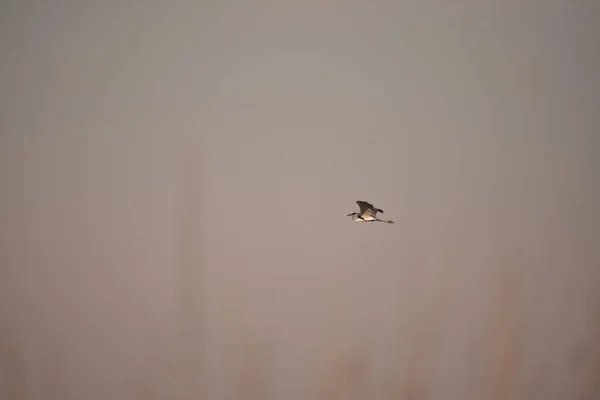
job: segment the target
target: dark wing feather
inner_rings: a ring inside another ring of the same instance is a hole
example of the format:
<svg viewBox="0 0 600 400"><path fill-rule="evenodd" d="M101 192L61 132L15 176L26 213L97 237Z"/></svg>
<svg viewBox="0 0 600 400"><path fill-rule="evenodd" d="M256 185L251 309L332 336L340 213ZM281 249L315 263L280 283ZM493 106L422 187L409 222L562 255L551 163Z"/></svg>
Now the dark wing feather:
<svg viewBox="0 0 600 400"><path fill-rule="evenodd" d="M363 201L356 201L356 204L359 206L360 210L360 214L361 214L368 210L373 208L373 205L367 202Z"/></svg>

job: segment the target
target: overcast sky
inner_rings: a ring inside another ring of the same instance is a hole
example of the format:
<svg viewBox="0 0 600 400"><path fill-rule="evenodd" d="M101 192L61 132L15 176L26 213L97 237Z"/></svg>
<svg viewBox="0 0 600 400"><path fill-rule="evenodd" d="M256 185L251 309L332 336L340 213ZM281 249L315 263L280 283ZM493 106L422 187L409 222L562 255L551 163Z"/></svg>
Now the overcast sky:
<svg viewBox="0 0 600 400"><path fill-rule="evenodd" d="M196 2L92 2L4 1L0 10L0 395L10 399L287 399L593 399L600 391L600 247L600 117L599 6L592 1L312 1ZM395 224L355 224L345 215L358 210L355 200L371 201Z"/></svg>

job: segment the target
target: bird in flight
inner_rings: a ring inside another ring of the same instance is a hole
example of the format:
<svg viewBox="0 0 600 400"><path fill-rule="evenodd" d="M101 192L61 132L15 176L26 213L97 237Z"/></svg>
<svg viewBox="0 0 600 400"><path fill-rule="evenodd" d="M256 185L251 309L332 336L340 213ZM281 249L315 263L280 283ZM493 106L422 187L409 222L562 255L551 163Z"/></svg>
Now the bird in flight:
<svg viewBox="0 0 600 400"><path fill-rule="evenodd" d="M357 213L357 212L346 215L352 217L353 222L374 222L395 223L391 220L384 220L377 218L376 213L383 213L383 210L376 208L371 204L367 202L358 200L360 201L355 201L361 210Z"/></svg>

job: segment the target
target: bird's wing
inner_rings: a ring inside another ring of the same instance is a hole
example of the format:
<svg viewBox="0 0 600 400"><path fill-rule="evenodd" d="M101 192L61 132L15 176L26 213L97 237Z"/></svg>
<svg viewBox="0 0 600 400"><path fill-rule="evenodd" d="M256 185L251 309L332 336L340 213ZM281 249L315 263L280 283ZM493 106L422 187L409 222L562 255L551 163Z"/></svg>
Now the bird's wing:
<svg viewBox="0 0 600 400"><path fill-rule="evenodd" d="M368 210L372 210L374 208L373 205L367 202L363 201L356 201L356 202L360 209L360 214L362 214L368 211Z"/></svg>

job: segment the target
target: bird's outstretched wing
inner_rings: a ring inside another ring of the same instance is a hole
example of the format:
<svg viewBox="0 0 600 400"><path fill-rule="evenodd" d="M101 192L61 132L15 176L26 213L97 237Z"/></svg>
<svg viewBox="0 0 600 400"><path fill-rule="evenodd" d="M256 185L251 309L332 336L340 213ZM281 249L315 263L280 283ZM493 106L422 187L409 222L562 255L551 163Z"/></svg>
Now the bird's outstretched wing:
<svg viewBox="0 0 600 400"><path fill-rule="evenodd" d="M356 204L359 206L360 210L360 214L362 214L368 210L371 209L373 209L373 205L367 202L358 200L360 201L356 201Z"/></svg>
<svg viewBox="0 0 600 400"><path fill-rule="evenodd" d="M359 205L360 211L360 215L370 216L375 217L378 212L383 213L382 209L375 208L372 204L364 201L357 201L355 202Z"/></svg>

